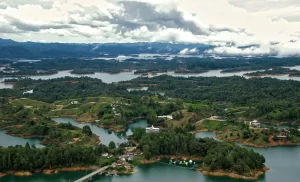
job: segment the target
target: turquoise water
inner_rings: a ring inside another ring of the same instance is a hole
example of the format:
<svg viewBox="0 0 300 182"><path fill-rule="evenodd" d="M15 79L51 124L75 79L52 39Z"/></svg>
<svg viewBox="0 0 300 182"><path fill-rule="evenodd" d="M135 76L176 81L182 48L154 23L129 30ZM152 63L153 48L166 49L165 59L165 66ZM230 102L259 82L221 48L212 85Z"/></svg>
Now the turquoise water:
<svg viewBox="0 0 300 182"><path fill-rule="evenodd" d="M126 132L117 133L109 130L98 127L90 123L86 124L81 124L76 122L74 118L53 118L53 120L59 123L66 123L70 122L71 124L80 128L82 128L87 125L91 127L92 132L98 136L100 136L101 143L108 145L110 141L113 141L118 144L122 143L127 141L125 137L129 135L132 135L132 129L139 127L146 128L147 126L147 121L145 120L138 120L131 124L129 124L126 130Z"/></svg>
<svg viewBox="0 0 300 182"><path fill-rule="evenodd" d="M199 132L201 133L196 133L195 136L197 138L207 138L205 137L211 138L215 138L216 136L216 134L212 132Z"/></svg>
<svg viewBox="0 0 300 182"><path fill-rule="evenodd" d="M44 146L40 144L41 141L42 140L38 138L26 139L19 137L8 135L4 132L7 132L4 130L0 130L0 146L6 147L10 146L21 145L26 146L24 145L28 142L30 146L33 145L34 145L38 148L42 147Z"/></svg>

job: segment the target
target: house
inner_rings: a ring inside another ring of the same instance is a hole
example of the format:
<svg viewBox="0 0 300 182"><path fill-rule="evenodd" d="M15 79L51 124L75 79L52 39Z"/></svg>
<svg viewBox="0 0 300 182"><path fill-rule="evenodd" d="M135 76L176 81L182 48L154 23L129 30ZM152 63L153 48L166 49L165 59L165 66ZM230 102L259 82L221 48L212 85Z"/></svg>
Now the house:
<svg viewBox="0 0 300 182"><path fill-rule="evenodd" d="M104 153L100 156L104 157L108 157L109 154L108 153Z"/></svg>
<svg viewBox="0 0 300 182"><path fill-rule="evenodd" d="M152 127L147 127L146 129L146 133L159 132L160 129L159 128L155 128L152 124Z"/></svg>
<svg viewBox="0 0 300 182"><path fill-rule="evenodd" d="M290 135L290 131L287 129L281 129L279 135L277 135L277 138L281 139L285 139Z"/></svg>
<svg viewBox="0 0 300 182"><path fill-rule="evenodd" d="M78 101L72 101L71 104L78 104Z"/></svg>
<svg viewBox="0 0 300 182"><path fill-rule="evenodd" d="M255 127L260 127L261 124L256 120L250 122L250 126Z"/></svg>

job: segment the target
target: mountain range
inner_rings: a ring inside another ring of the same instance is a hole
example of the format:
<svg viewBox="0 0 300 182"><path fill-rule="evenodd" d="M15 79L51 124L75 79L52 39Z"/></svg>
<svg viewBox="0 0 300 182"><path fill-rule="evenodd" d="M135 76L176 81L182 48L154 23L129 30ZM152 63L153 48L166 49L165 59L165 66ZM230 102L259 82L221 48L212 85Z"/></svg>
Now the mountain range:
<svg viewBox="0 0 300 182"><path fill-rule="evenodd" d="M68 58L72 57L76 58L85 57L107 57L119 55L146 54L179 54L183 49L190 50L198 50L196 51L184 51L185 54L200 54L207 50L212 48L212 46L203 44L178 44L168 43L148 42L126 43L101 43L97 44L69 43L50 43L28 42L18 42L8 39L0 39L0 58L17 59L24 58L22 59L45 58Z"/></svg>

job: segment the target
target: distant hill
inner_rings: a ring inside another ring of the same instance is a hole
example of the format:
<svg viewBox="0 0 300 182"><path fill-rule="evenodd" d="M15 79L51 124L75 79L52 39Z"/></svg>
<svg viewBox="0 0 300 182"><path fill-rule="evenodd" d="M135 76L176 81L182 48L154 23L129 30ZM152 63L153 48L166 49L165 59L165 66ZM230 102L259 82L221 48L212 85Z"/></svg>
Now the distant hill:
<svg viewBox="0 0 300 182"><path fill-rule="evenodd" d="M150 54L178 54L181 50L186 49L193 49L195 48L201 53L206 50L212 48L210 45L200 44L183 44L161 43L150 43L146 42L130 43L112 43L86 44L64 43L49 43L27 42L17 42L12 40L0 38L0 58L12 58L10 59L19 58L49 58L72 57L86 57L109 56L113 56L123 54L123 55L147 53Z"/></svg>

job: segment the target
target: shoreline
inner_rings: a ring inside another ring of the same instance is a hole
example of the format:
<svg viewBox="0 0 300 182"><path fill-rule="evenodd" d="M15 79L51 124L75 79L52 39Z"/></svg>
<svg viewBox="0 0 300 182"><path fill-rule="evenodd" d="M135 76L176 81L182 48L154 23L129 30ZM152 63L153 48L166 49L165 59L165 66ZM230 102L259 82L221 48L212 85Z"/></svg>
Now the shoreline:
<svg viewBox="0 0 300 182"><path fill-rule="evenodd" d="M15 134L7 132L5 133L8 135L14 136L26 139L32 139L36 138L43 139L44 137L45 136L33 135L29 136L31 135L27 136L29 135L17 134Z"/></svg>
<svg viewBox="0 0 300 182"><path fill-rule="evenodd" d="M260 176L265 174L270 169L266 167L264 169L257 171L253 170L249 172L254 175L252 176L246 176L238 174L231 172L224 172L223 170L213 171L207 171L201 168L199 170L202 174L210 176L225 176L236 179L254 180L258 180Z"/></svg>
<svg viewBox="0 0 300 182"><path fill-rule="evenodd" d="M0 178L6 176L6 175L23 176L31 176L35 174L42 173L40 174L48 175L57 174L61 172L67 172L84 171L93 171L98 169L100 167L92 166L84 166L80 167L64 167L60 168L52 169L36 170L32 172L28 171L14 171L0 172ZM135 170L134 168L133 171L123 172L117 172L117 174L122 175L131 175L137 172L136 168Z"/></svg>
<svg viewBox="0 0 300 182"><path fill-rule="evenodd" d="M222 138L218 136L216 136L216 138L223 141L232 143L236 142L241 144L247 146L258 148L268 148L284 146L300 146L300 143L296 143L286 142L284 143L280 142L272 143L268 143L264 145L259 145L245 141L241 140L243 139L235 140L227 140Z"/></svg>
<svg viewBox="0 0 300 182"><path fill-rule="evenodd" d="M0 173L0 177L3 177L7 175L24 176L32 176L34 174L41 173L46 175L57 174L61 171L65 172L66 171L81 171L94 170L98 168L94 166L89 166L87 167L66 167L54 169L48 169L40 170L36 170L32 172L28 171L9 171Z"/></svg>
<svg viewBox="0 0 300 182"><path fill-rule="evenodd" d="M196 160L200 161L203 160L203 157L197 156L199 157L195 156L190 156L182 155L178 156L174 155L159 155L161 156L157 156L149 160L145 159L141 159L140 164L152 164L158 162L162 159L164 158L168 158L174 160L172 159L177 159L188 160L188 159L192 160Z"/></svg>
<svg viewBox="0 0 300 182"><path fill-rule="evenodd" d="M209 130L207 129L201 129L199 130L191 131L192 134L195 134L203 132L209 132ZM215 131L211 132L214 133L215 133Z"/></svg>
<svg viewBox="0 0 300 182"><path fill-rule="evenodd" d="M290 75L288 73L286 74L266 74L256 75L252 75L244 74L243 76L250 78L259 78L273 76L281 76Z"/></svg>

